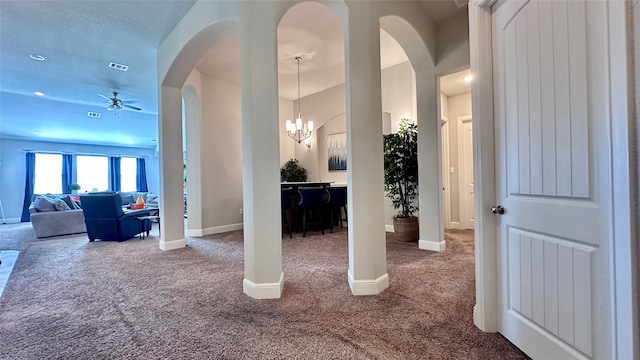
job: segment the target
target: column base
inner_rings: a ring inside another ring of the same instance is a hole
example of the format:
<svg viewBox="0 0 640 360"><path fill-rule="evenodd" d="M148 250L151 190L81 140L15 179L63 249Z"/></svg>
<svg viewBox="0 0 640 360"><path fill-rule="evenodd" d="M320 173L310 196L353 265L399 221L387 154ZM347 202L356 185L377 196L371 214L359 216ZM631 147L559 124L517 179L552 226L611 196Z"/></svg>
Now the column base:
<svg viewBox="0 0 640 360"><path fill-rule="evenodd" d="M275 283L255 283L247 279L243 279L243 292L250 297L256 299L276 299L281 297L281 295L284 283L283 273L281 273L279 281Z"/></svg>
<svg viewBox="0 0 640 360"><path fill-rule="evenodd" d="M169 241L165 241L161 239L159 243L159 248L164 251L173 250L174 250L186 247L186 240L184 239L173 240Z"/></svg>
<svg viewBox="0 0 640 360"><path fill-rule="evenodd" d="M376 295L380 293L386 289L389 285L389 278L387 273L383 275L374 280L355 280L350 270L348 272L348 277L349 285L353 295L361 296L362 295Z"/></svg>
<svg viewBox="0 0 640 360"><path fill-rule="evenodd" d="M446 242L443 240L439 242L433 241L423 240L419 240L419 249L434 251L438 252L442 252L446 250Z"/></svg>

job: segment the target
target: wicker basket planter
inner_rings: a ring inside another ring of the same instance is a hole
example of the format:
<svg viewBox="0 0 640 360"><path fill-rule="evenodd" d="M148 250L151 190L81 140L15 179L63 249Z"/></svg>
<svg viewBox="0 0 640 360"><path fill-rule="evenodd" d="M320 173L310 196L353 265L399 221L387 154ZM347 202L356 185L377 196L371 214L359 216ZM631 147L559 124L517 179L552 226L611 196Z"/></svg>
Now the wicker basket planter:
<svg viewBox="0 0 640 360"><path fill-rule="evenodd" d="M393 221L395 236L396 239L400 241L410 242L414 242L418 240L419 232L418 218L413 216L408 218L394 218Z"/></svg>

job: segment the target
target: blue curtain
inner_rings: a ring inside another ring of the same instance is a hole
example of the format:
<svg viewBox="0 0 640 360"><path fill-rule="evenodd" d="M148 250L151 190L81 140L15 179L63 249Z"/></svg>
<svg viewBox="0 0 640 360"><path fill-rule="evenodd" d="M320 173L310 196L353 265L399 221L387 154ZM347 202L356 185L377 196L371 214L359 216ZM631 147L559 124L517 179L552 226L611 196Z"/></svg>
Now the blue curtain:
<svg viewBox="0 0 640 360"><path fill-rule="evenodd" d="M136 187L138 192L147 192L148 190L146 172L146 166L145 159L143 158L138 158L136 162L137 163L136 180Z"/></svg>
<svg viewBox="0 0 640 360"><path fill-rule="evenodd" d="M29 222L30 220L29 208L34 191L35 181L35 153L29 151L26 155L26 170L25 191L21 218L21 222Z"/></svg>
<svg viewBox="0 0 640 360"><path fill-rule="evenodd" d="M70 194L71 192L69 186L72 182L73 154L62 154L62 194Z"/></svg>
<svg viewBox="0 0 640 360"><path fill-rule="evenodd" d="M112 191L116 191L116 192L121 190L121 166L120 168L121 161L121 157L117 157L109 156L109 187Z"/></svg>

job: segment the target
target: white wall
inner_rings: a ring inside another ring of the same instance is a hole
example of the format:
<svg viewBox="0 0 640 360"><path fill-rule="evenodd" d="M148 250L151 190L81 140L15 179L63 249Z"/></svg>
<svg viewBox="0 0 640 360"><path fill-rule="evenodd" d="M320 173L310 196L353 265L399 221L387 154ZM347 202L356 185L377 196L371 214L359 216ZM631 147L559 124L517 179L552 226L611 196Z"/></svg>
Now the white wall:
<svg viewBox="0 0 640 360"><path fill-rule="evenodd" d="M396 133L398 130L400 119L404 117L410 118L415 120L415 77L411 65L408 61L385 69L381 72L382 90L382 110L391 114L391 132Z"/></svg>
<svg viewBox="0 0 640 360"><path fill-rule="evenodd" d="M226 225L242 223L242 216L240 212L242 205L242 153L241 134L242 126L241 119L240 88L239 84L202 74L202 95L201 102L202 124L202 150L201 154L203 166L201 171L202 187L202 225L204 230Z"/></svg>
<svg viewBox="0 0 640 360"><path fill-rule="evenodd" d="M150 192L159 194L159 174L158 159L155 154L155 149L149 148L112 147L106 146L62 143L6 139L0 139L0 198L2 202L5 218L10 221L19 221L21 216L24 197L25 181L25 149L33 150L54 151L73 153L89 153L126 156L141 156L145 157L148 187Z"/></svg>

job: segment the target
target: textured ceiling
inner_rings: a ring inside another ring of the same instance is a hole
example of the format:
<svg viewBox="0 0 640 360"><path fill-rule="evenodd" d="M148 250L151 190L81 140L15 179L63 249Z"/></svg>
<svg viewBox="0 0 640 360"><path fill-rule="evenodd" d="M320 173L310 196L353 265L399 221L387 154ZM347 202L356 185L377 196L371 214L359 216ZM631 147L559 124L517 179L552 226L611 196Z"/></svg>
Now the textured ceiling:
<svg viewBox="0 0 640 360"><path fill-rule="evenodd" d="M0 0L0 135L5 137L124 146L154 147L157 136L157 105L156 48L195 2L190 0L86 1L19 1ZM325 7L313 2L306 2L292 8L280 23L278 51L281 95L288 98L297 98L295 56L302 53L301 74L302 95L313 93L344 82L344 51L341 26L333 14ZM228 39L213 49L198 65L199 71L235 81L239 78L239 50L237 37ZM442 1L420 0L426 14L438 21L464 10L456 5L466 0L450 0ZM383 32L381 38L382 66L386 67L406 60L406 56L392 38ZM118 91L121 99L130 101L143 111L124 110L119 112L119 117L106 109L109 103L97 94L111 96L111 91ZM109 61L130 66L126 72L108 68ZM36 61L29 58L30 54L42 55L46 61ZM101 112L101 118L89 118L87 112ZM34 96L35 91L44 92L44 97Z"/></svg>

